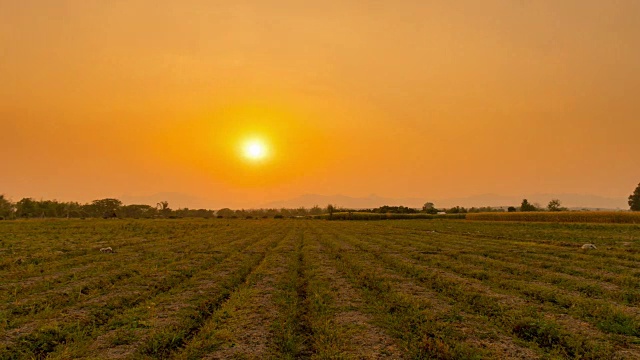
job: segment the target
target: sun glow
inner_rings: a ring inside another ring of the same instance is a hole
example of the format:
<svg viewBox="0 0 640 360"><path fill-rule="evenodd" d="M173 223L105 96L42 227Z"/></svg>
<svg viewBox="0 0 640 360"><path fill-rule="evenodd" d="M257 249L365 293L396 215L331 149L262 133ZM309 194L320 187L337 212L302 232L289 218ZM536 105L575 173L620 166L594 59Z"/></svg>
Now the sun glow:
<svg viewBox="0 0 640 360"><path fill-rule="evenodd" d="M253 139L245 142L242 148L244 157L250 160L256 161L261 160L267 157L268 153L268 149L264 141L257 139Z"/></svg>

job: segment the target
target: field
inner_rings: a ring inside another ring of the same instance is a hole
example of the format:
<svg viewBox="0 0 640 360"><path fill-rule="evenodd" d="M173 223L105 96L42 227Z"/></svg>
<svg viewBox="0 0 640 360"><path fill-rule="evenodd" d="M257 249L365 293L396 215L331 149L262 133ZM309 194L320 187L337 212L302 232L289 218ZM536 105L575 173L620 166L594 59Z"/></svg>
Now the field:
<svg viewBox="0 0 640 360"><path fill-rule="evenodd" d="M640 212L620 211L567 211L553 212L545 211L543 212L516 212L474 213L466 214L465 218L469 220L498 221L522 221L545 222L568 222L591 223L619 223L640 224Z"/></svg>
<svg viewBox="0 0 640 360"><path fill-rule="evenodd" d="M408 214L388 213L354 212L340 212L329 215L325 214L314 217L316 218L330 220L383 220L406 219L461 219L487 221L507 221L530 222L597 223L606 223L611 224L615 223L640 224L640 212L622 211L562 211L558 212L546 211L537 211L535 212L495 212L473 213L463 213L436 215L421 213Z"/></svg>
<svg viewBox="0 0 640 360"><path fill-rule="evenodd" d="M346 358L529 359L541 358L640 359L640 224L570 224L472 221L447 219L421 220L343 221L271 219L257 220L56 220L0 221L0 359L151 358L184 359ZM594 243L598 250L581 250L583 243ZM116 253L100 253L99 248L110 246Z"/></svg>

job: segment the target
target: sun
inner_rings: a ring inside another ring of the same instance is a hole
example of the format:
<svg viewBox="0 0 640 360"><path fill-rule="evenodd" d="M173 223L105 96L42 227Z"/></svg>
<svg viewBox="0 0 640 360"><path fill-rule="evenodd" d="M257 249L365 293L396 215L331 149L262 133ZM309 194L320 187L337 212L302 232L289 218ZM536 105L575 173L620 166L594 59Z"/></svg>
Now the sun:
<svg viewBox="0 0 640 360"><path fill-rule="evenodd" d="M268 156L268 149L266 144L263 140L259 139L252 139L245 142L242 147L242 150L244 157L250 160L256 161L264 159Z"/></svg>

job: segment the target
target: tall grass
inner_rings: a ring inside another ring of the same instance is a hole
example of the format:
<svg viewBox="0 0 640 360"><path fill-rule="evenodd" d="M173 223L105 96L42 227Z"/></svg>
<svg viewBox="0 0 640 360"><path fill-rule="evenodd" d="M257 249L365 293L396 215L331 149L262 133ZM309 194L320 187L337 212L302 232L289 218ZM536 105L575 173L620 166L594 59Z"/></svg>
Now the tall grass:
<svg viewBox="0 0 640 360"><path fill-rule="evenodd" d="M466 215L466 220L499 221L519 221L542 222L572 222L595 223L619 223L640 224L640 212L605 211L573 212L568 211L564 212L533 212L491 213L470 213Z"/></svg>

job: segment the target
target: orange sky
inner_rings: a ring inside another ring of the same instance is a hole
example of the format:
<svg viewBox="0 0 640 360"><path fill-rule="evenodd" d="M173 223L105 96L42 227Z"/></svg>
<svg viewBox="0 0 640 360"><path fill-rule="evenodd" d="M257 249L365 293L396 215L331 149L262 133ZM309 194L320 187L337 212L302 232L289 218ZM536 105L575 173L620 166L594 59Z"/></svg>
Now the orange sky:
<svg viewBox="0 0 640 360"><path fill-rule="evenodd" d="M3 148L0 172L0 192L16 200L26 196L85 201L99 198L177 192L209 200L210 207L255 205L308 193L365 196L444 198L487 193L514 195L529 193L586 193L616 197L629 195L640 181L640 1L509 1L342 1L257 0L205 1L0 0L0 142ZM239 156L239 144L249 136L260 136L271 144L271 158L254 164Z"/></svg>

